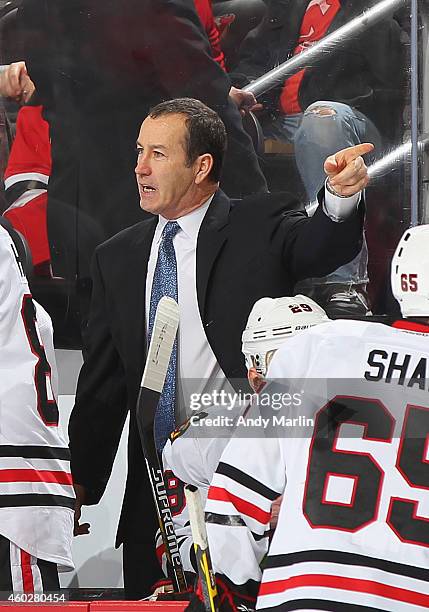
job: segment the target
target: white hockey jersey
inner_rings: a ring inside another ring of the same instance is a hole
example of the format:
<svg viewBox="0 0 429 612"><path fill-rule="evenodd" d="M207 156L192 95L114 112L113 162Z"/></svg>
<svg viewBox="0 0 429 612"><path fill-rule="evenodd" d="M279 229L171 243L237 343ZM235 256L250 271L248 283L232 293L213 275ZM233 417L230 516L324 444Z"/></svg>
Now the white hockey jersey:
<svg viewBox="0 0 429 612"><path fill-rule="evenodd" d="M237 430L222 456L210 487L206 508L206 518L212 559L215 571L223 573L239 585L250 579L261 580L257 604L258 610L324 610L334 612L372 611L407 612L428 610L429 604L429 333L404 331L373 323L349 321L332 321L312 328L290 339L275 355L269 370L270 384L264 391L298 393L302 404L289 410L289 419L274 428L272 422L252 440L240 438ZM283 492L284 497L271 545L266 537L272 502ZM314 416L303 426L298 417L302 414Z"/></svg>
<svg viewBox="0 0 429 612"><path fill-rule="evenodd" d="M36 309L16 249L7 231L0 227L0 534L35 557L57 563L61 569L72 569L71 544L73 532L74 491L72 481L68 446L58 424L58 409L56 399L57 384L52 337L53 333L51 320L39 304ZM51 384L51 364L55 375Z"/></svg>
<svg viewBox="0 0 429 612"><path fill-rule="evenodd" d="M208 412L202 411L194 414L187 422L172 433L163 450L162 456L166 488L183 565L185 571L197 573L197 569L190 524L184 489L185 484L191 484L199 488L203 507L206 501L209 488L213 475L223 451L228 443L233 431L235 418L241 410L241 407L228 410L211 407ZM159 529L156 535L156 548L158 558L166 575L167 571L165 550ZM204 426L205 419L210 418L209 424L213 422L216 418L223 419L221 427L215 427L218 437L211 437L211 425Z"/></svg>

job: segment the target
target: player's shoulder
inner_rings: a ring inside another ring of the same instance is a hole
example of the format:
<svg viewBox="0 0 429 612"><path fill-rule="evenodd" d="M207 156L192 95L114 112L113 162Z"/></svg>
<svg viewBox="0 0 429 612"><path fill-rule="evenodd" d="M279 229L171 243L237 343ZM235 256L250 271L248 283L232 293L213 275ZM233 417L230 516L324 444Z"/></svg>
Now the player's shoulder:
<svg viewBox="0 0 429 612"><path fill-rule="evenodd" d="M45 332L52 332L53 334L53 330L52 319L48 313L40 303L33 299L33 303L35 308L37 324L40 332L43 337Z"/></svg>
<svg viewBox="0 0 429 612"><path fill-rule="evenodd" d="M276 352L270 365L269 372L275 377L287 367L288 372L292 375L291 371L303 366L308 370L309 364L313 362L317 355L323 355L323 360L327 362L336 360L340 346L347 347L352 351L354 347L375 337L379 339L392 335L392 328L380 323L361 321L338 319L322 323L301 331L293 337L287 340Z"/></svg>
<svg viewBox="0 0 429 612"><path fill-rule="evenodd" d="M206 467L201 458L203 454L201 446L202 439L196 437L192 425L193 419L203 418L208 414L200 412L189 419L171 433L163 450L163 461L164 469L168 469L172 471L177 478L183 482L198 486L206 480Z"/></svg>
<svg viewBox="0 0 429 612"><path fill-rule="evenodd" d="M169 438L171 445L180 438L186 438L194 435L192 431L192 427L198 424L198 422L204 420L209 414L205 411L197 412L190 417L183 423L170 433Z"/></svg>
<svg viewBox="0 0 429 612"><path fill-rule="evenodd" d="M0 223L0 264L2 268L1 280L5 280L6 277L13 275L21 278L22 282L27 283L26 279L24 269L17 250L12 238L8 231Z"/></svg>
<svg viewBox="0 0 429 612"><path fill-rule="evenodd" d="M390 325L379 322L369 321L345 320L340 319L313 327L309 330L314 337L322 340L337 339L345 343L357 341L368 342L375 340L386 341L386 342L393 341L399 344L403 344L412 343L415 339L427 335L422 333L417 334L407 329L393 327Z"/></svg>
<svg viewBox="0 0 429 612"><path fill-rule="evenodd" d="M11 237L8 231L1 225L0 226L0 248L4 249L9 248L6 246L12 242L12 241Z"/></svg>
<svg viewBox="0 0 429 612"><path fill-rule="evenodd" d="M369 341L372 339L386 339L393 338L400 342L402 339L405 343L410 334L401 329L397 329L383 323L367 321L344 319L336 319L319 324L302 331L293 337L287 340L283 346L278 349L276 357L286 357L292 349L311 350L315 347L323 347L323 351L328 351L331 346L334 351L339 343L352 345L363 341Z"/></svg>
<svg viewBox="0 0 429 612"><path fill-rule="evenodd" d="M12 240L7 230L0 225L0 264L4 267L9 267L11 262L12 262L13 252Z"/></svg>
<svg viewBox="0 0 429 612"><path fill-rule="evenodd" d="M361 320L339 319L324 322L314 326L302 332L290 340L300 339L304 342L310 342L319 341L342 337L347 338L361 338L373 335L387 335L391 334L392 328L382 323Z"/></svg>

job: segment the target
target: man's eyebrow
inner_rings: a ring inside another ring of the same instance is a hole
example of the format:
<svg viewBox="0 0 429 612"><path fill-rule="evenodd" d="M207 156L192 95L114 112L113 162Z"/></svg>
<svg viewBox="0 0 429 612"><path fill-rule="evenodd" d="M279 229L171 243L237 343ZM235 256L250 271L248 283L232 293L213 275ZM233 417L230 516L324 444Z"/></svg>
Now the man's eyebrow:
<svg viewBox="0 0 429 612"><path fill-rule="evenodd" d="M167 148L165 145L159 144L152 144L147 146L149 147L147 148L154 149L158 149L167 150ZM139 148L144 149L143 145L141 144L137 141L136 143L136 147Z"/></svg>

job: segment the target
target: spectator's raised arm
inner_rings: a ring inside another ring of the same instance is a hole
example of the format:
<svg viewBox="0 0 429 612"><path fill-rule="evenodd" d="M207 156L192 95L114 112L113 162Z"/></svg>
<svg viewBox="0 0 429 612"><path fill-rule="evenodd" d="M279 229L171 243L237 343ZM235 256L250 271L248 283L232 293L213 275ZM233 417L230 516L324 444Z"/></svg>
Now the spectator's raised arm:
<svg viewBox="0 0 429 612"><path fill-rule="evenodd" d="M20 61L1 67L0 70L0 95L4 97L8 97L13 99L19 103L25 103L29 101L35 89L34 83L32 81L27 72L26 66L24 61Z"/></svg>

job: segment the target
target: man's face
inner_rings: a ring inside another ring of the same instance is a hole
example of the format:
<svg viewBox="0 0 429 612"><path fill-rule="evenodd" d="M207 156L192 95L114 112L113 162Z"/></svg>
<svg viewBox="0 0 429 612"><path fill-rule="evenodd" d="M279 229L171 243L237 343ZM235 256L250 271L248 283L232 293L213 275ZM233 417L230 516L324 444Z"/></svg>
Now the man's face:
<svg viewBox="0 0 429 612"><path fill-rule="evenodd" d="M150 117L146 118L141 127L137 143L138 158L135 170L140 197L140 205L142 209L153 214L159 214L168 219L177 219L201 204L195 181L199 165L199 158L191 166L187 165L185 149L187 129L185 123L185 116L179 114L162 116L154 119Z"/></svg>

